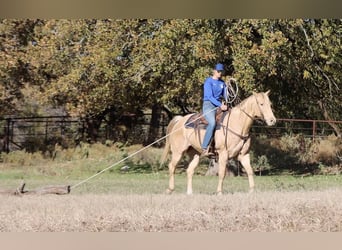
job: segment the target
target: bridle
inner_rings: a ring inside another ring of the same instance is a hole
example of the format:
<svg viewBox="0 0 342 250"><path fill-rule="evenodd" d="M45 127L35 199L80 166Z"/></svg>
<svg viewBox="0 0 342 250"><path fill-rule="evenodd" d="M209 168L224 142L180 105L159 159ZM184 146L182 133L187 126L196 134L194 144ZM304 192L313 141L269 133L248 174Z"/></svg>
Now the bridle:
<svg viewBox="0 0 342 250"><path fill-rule="evenodd" d="M239 138L243 140L243 143L244 145L249 138L250 136L250 134L245 135L245 136L238 133L232 130L228 127L229 117L227 119L227 124L224 126L223 124L223 128L225 127L227 128L223 130L225 131L225 130L227 131L225 137L225 146L227 149L227 141L228 131L239 137ZM253 95L256 101L257 105L259 109L259 111L262 117L260 118L263 122L264 118L264 115L262 111L261 112L260 104L257 99L256 95L253 92ZM242 112L243 113L249 118L253 121L258 120L260 119L255 119L258 117L254 117L249 114L243 109L240 106L239 108Z"/></svg>
<svg viewBox="0 0 342 250"><path fill-rule="evenodd" d="M260 104L255 94L253 92L253 95L256 101L259 111L261 115L261 118L255 117L254 117L249 114L243 109L239 107L240 110L248 117L252 120L254 121L257 120L261 121L260 120L264 121L264 115L260 107Z"/></svg>

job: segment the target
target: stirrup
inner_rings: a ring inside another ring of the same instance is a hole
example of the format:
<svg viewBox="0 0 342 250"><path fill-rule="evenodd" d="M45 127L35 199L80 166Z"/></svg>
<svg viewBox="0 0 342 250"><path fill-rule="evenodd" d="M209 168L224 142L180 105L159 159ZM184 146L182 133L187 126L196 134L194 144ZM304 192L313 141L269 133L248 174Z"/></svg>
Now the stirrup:
<svg viewBox="0 0 342 250"><path fill-rule="evenodd" d="M203 149L200 155L200 157L206 157L210 158L216 155L214 153L209 151L209 149Z"/></svg>

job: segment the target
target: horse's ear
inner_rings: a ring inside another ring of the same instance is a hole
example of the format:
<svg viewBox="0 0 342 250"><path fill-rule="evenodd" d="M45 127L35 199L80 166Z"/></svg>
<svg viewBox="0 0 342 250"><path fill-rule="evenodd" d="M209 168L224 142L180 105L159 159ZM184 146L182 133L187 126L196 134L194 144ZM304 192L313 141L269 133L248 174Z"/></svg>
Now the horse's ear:
<svg viewBox="0 0 342 250"><path fill-rule="evenodd" d="M269 96L269 95L271 91L269 89L268 91L264 93L268 96Z"/></svg>

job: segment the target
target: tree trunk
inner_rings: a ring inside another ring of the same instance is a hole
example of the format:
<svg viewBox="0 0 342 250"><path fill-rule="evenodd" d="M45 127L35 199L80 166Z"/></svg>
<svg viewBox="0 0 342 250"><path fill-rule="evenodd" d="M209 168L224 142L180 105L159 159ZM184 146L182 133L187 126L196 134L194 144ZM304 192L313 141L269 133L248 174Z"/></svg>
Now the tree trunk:
<svg viewBox="0 0 342 250"><path fill-rule="evenodd" d="M103 115L98 115L100 116L92 117L86 117L85 120L85 131L87 140L90 140L90 142L97 142L97 140L99 136L99 129L101 125L103 119Z"/></svg>
<svg viewBox="0 0 342 250"><path fill-rule="evenodd" d="M160 121L162 112L162 107L158 104L154 104L152 108L152 116L151 116L149 132L147 141L147 145L152 143L158 138L159 134Z"/></svg>
<svg viewBox="0 0 342 250"><path fill-rule="evenodd" d="M335 123L329 122L329 121L333 120L330 116L322 100L320 100L319 102L318 100L319 107L320 105L321 110L323 110L323 115L326 120L328 120L328 123L334 130L337 136L337 137L341 138L342 136L341 130L340 129Z"/></svg>

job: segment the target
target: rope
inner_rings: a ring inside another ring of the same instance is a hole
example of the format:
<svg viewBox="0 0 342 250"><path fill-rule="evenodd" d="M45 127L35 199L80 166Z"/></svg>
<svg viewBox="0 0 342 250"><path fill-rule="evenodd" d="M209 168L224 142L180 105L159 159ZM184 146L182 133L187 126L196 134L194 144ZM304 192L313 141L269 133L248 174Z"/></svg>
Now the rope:
<svg viewBox="0 0 342 250"><path fill-rule="evenodd" d="M240 99L239 101L238 95L239 89L238 84L236 80L237 79L232 78L231 77L227 83L227 86L226 91L227 101L226 99L227 104L232 104L232 103L236 104L235 101L239 102L238 103L242 101ZM235 88L235 90L233 86L232 87L232 83L234 84Z"/></svg>
<svg viewBox="0 0 342 250"><path fill-rule="evenodd" d="M175 132L182 128L181 126L180 128L179 128L164 136L155 141L139 150L131 154L117 162L113 164L99 172L80 182L70 187L70 190L75 188L86 182L87 182L92 179L106 171L114 167L128 159L132 157L146 149L159 142ZM194 120L190 122L185 124L185 126L190 124L190 123L195 121L199 119L205 115L217 109L217 107L215 107L215 108L200 116Z"/></svg>

